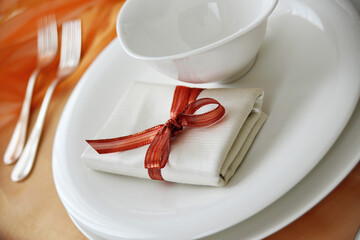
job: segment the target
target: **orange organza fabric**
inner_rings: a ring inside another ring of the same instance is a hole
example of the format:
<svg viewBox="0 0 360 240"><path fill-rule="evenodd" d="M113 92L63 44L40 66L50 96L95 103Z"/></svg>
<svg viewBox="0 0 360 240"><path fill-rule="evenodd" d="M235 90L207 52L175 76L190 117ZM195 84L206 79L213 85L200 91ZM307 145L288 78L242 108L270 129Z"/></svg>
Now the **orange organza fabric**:
<svg viewBox="0 0 360 240"><path fill-rule="evenodd" d="M111 40L116 37L115 24L117 14L124 1L122 0L0 0L0 130L5 127L16 122L20 112L26 89L28 80L37 63L37 22L40 17L53 13L55 13L60 31L62 22L73 19L80 18L82 22L82 57L79 65L76 71L70 76L59 84L56 93L74 85L80 78L89 65ZM32 100L32 108L38 107L41 103L47 88L56 73L59 57L38 76L36 83ZM59 31L59 39L61 35Z"/></svg>

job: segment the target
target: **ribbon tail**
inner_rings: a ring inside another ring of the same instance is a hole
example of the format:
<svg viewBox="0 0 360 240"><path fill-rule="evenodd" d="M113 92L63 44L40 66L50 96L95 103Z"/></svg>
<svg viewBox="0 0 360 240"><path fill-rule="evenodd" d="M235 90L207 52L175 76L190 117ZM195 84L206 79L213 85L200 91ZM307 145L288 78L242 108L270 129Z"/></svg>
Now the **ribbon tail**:
<svg viewBox="0 0 360 240"><path fill-rule="evenodd" d="M138 133L126 136L115 138L104 139L90 140L85 140L89 145L100 154L109 153L120 152L129 150L137 148L146 145L150 144L159 131L163 128L164 124L161 124Z"/></svg>
<svg viewBox="0 0 360 240"><path fill-rule="evenodd" d="M170 150L171 133L171 129L165 126L158 132L158 133L154 138L147 151L144 164L148 171L150 178L154 180L163 180L161 173L161 168L165 167L165 166L168 161Z"/></svg>

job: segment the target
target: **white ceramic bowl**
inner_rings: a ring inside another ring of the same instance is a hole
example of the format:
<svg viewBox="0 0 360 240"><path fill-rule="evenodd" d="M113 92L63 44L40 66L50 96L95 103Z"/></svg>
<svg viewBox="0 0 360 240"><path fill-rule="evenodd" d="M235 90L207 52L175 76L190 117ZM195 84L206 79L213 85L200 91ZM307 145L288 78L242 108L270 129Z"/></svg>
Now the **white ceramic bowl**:
<svg viewBox="0 0 360 240"><path fill-rule="evenodd" d="M267 24L267 19L277 4L277 0L150 0L127 0L120 11L117 20L117 34L123 48L130 56L148 63L156 69L172 78L185 82L198 83L221 81L231 81L237 79L249 70L252 66L263 41Z"/></svg>

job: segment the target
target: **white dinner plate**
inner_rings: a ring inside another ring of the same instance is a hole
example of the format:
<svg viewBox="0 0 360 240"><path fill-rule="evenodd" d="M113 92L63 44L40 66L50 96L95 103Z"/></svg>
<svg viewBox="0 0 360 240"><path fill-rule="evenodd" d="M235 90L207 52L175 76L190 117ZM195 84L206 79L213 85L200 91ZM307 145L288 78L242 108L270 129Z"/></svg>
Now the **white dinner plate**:
<svg viewBox="0 0 360 240"><path fill-rule="evenodd" d="M104 123L130 83L137 80L142 81L179 84L126 55L116 39L103 51L86 72L75 89L66 106L60 120L54 143L53 156L53 171L56 188L63 203L68 212L88 228L119 239L126 238L151 239L197 238L209 235L229 227L246 219L264 209L291 189L318 163L338 137L349 119L359 97L360 87L359 75L360 27L358 15L348 1L324 0L287 0L280 1L273 15L269 18L268 29L263 47L260 52L254 67L244 78L230 85L200 85L206 87L260 87L265 90L264 111L269 114L269 118L263 127L237 173L225 188L217 188L165 183L97 172L85 167L79 158L86 145L84 139L93 137Z"/></svg>
<svg viewBox="0 0 360 240"><path fill-rule="evenodd" d="M258 239L262 239L277 231L303 214L316 204L336 187L336 186L360 160L360 150L359 146L360 138L360 104L359 102L350 121L339 138L322 160L305 178L281 198L257 214L230 228L203 239L204 240L211 240ZM69 215L75 224L84 235L93 240L105 240L107 236L100 235L91 229L87 229L76 217Z"/></svg>

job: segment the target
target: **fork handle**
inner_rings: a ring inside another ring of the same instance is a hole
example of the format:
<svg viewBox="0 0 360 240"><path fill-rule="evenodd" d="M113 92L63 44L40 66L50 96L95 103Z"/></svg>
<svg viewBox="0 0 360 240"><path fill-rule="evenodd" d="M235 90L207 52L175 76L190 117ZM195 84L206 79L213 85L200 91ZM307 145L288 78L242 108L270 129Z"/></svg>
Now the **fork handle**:
<svg viewBox="0 0 360 240"><path fill-rule="evenodd" d="M5 164L11 164L15 162L20 156L24 147L27 129L30 112L31 101L34 87L36 79L41 69L37 68L33 72L30 77L28 83L25 96L22 107L20 115L12 136L8 146L4 155L4 160L3 158Z"/></svg>
<svg viewBox="0 0 360 240"><path fill-rule="evenodd" d="M32 131L23 151L20 158L16 164L11 174L12 181L16 182L21 180L28 176L32 168L35 158L44 123L45 118L50 101L54 91L57 85L60 80L60 77L57 77L51 84L47 90L43 101L36 121Z"/></svg>

